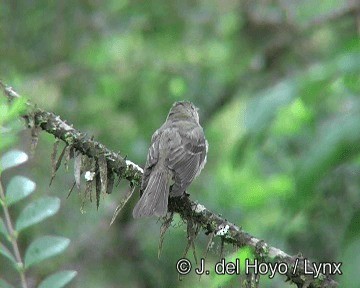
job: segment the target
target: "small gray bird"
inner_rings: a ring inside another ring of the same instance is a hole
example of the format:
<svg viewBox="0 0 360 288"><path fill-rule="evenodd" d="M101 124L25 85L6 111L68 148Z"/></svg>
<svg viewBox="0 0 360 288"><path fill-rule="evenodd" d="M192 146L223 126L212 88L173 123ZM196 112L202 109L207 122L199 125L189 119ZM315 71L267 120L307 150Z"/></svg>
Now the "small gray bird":
<svg viewBox="0 0 360 288"><path fill-rule="evenodd" d="M200 173L206 162L208 144L205 138L203 130L199 123L198 109L190 102L186 101L174 102L170 111L164 124L153 134L150 147L148 153L140 190L142 195L135 207L133 211L133 217L138 218L152 216L154 215L160 217L165 216L168 210L168 202L169 192L171 197L179 196L183 195L190 184Z"/></svg>

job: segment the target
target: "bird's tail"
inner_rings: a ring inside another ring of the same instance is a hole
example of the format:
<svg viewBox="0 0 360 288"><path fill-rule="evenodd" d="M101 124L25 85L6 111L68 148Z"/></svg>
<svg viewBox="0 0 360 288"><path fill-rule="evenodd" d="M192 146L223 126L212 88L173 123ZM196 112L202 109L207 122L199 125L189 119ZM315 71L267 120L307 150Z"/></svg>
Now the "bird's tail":
<svg viewBox="0 0 360 288"><path fill-rule="evenodd" d="M145 190L140 199L136 205L133 211L133 217L136 218L154 216L162 217L166 215L168 207L168 200L170 184L170 178L166 170L161 170L159 171L154 171L150 175L149 181L147 186Z"/></svg>

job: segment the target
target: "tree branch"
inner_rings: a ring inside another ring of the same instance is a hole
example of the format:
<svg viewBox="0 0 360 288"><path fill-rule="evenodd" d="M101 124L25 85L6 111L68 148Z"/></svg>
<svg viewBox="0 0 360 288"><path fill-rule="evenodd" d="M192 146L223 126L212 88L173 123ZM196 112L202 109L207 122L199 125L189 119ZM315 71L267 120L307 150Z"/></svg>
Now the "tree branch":
<svg viewBox="0 0 360 288"><path fill-rule="evenodd" d="M205 230L206 234L214 233L215 236L220 236L224 242L232 244L238 247L249 246L254 248L256 256L261 262L274 263L285 263L288 268L286 273L287 279L295 283L299 287L337 287L338 283L322 273L317 279L304 271L315 272L311 263L306 263L305 258L299 255L291 256L277 248L271 246L264 241L257 238L244 231L241 227L237 226L229 221L187 197L179 197L169 199L169 211L179 213L182 218L187 221L190 220L199 225ZM88 137L83 133L77 130L54 114L35 107L34 105L28 102L31 112L23 115L28 127L40 127L45 131L64 141L69 146L90 158L97 160L104 156L107 162L107 167L121 178L126 178L133 185L139 186L140 184L143 171L139 166L130 161L126 160L117 153L109 150L102 144ZM5 85L0 81L0 86L9 100L20 97L12 88ZM292 273L295 267L296 265L296 272Z"/></svg>

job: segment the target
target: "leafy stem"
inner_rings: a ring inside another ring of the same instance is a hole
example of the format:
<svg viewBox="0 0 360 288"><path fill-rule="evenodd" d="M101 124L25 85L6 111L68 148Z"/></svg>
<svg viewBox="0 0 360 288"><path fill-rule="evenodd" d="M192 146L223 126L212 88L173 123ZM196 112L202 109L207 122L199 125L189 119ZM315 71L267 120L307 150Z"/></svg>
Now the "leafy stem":
<svg viewBox="0 0 360 288"><path fill-rule="evenodd" d="M3 207L5 220L6 222L6 226L10 236L10 241L12 245L14 254L18 265L17 269L20 275L22 288L27 288L28 286L26 280L24 266L20 253L20 252L17 241L17 234L13 226L8 208L6 202L4 190L2 185L1 174L0 177L0 195L1 203Z"/></svg>

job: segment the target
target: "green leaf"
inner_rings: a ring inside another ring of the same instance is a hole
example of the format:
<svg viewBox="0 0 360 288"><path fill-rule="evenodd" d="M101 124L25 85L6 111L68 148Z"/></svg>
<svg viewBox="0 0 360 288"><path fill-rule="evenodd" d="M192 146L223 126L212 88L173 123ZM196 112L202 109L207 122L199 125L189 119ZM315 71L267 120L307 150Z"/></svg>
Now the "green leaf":
<svg viewBox="0 0 360 288"><path fill-rule="evenodd" d="M13 150L8 152L4 155L2 157L0 160L0 170L3 171L10 168L17 166L27 161L28 160L28 156L25 152L17 150Z"/></svg>
<svg viewBox="0 0 360 288"><path fill-rule="evenodd" d="M2 218L0 218L0 234L5 235L3 236L8 237L8 232L6 227Z"/></svg>
<svg viewBox="0 0 360 288"><path fill-rule="evenodd" d="M14 257L11 253L7 248L6 246L1 243L0 244L0 254L4 256L11 261L14 265L16 268L16 263L17 263Z"/></svg>
<svg viewBox="0 0 360 288"><path fill-rule="evenodd" d="M9 284L9 283L4 280L0 278L0 287L3 288L13 288L15 287Z"/></svg>
<svg viewBox="0 0 360 288"><path fill-rule="evenodd" d="M60 199L53 197L43 197L29 204L20 214L16 222L16 230L19 232L24 229L41 221L55 214L59 210L60 204Z"/></svg>
<svg viewBox="0 0 360 288"><path fill-rule="evenodd" d="M53 274L49 276L41 282L38 288L59 288L63 287L73 279L77 274L77 271L68 270L66 271L61 271Z"/></svg>
<svg viewBox="0 0 360 288"><path fill-rule="evenodd" d="M9 206L21 200L31 194L35 189L36 185L34 182L27 178L22 176L14 176L10 181L7 188L6 193L6 204Z"/></svg>
<svg viewBox="0 0 360 288"><path fill-rule="evenodd" d="M20 114L23 114L26 110L26 106L27 100L25 97L21 97L13 100L8 113L7 117L7 121L17 118Z"/></svg>
<svg viewBox="0 0 360 288"><path fill-rule="evenodd" d="M32 242L26 251L25 256L25 268L29 268L29 267L42 261L46 259L59 254L65 250L69 246L70 240L66 238L62 237L52 236L44 236L39 238Z"/></svg>

